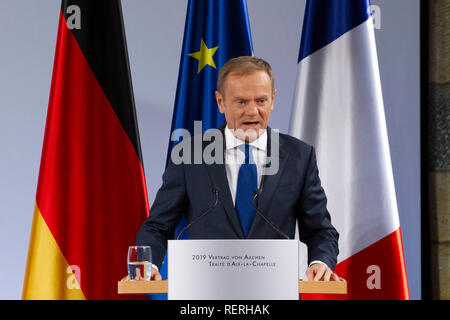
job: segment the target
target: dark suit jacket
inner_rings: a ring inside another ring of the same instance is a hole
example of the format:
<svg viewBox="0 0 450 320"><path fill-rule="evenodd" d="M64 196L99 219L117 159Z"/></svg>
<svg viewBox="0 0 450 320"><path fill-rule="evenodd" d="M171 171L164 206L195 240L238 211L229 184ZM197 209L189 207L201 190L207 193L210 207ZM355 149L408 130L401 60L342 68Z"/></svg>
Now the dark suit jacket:
<svg viewBox="0 0 450 320"><path fill-rule="evenodd" d="M137 236L137 245L151 245L153 262L160 268L167 248L167 239L174 239L174 232L183 214L188 223L200 215L214 203L215 197L212 191L213 185L219 188L219 203L211 212L192 225L188 231L190 239L244 239L238 216L233 203L229 187L224 164L185 164L175 165L170 161L163 175L163 183L150 210L149 218L145 220ZM279 169L277 175L265 175L262 185L262 190L258 203L259 209L290 238L294 238L296 221L298 221L300 240L308 246L308 263L314 260L324 261L333 271L337 262L338 248L338 233L332 225L326 206L327 200L319 179L314 148L295 138L279 133ZM248 239L278 239L283 237L256 213L248 234ZM271 129L268 127L268 153L271 154Z"/></svg>

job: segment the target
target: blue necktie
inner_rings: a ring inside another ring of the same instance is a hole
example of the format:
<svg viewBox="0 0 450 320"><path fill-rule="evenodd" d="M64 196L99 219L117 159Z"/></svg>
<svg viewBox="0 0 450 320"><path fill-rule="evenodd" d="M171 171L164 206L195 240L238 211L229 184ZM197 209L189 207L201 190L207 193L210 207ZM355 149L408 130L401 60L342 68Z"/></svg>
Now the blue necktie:
<svg viewBox="0 0 450 320"><path fill-rule="evenodd" d="M244 162L240 167L238 177L236 195L235 206L240 219L242 230L246 238L255 214L255 211L251 204L253 192L257 187L257 168L255 162L253 161L251 149L253 147L248 144L243 144L238 147L245 153L245 158Z"/></svg>

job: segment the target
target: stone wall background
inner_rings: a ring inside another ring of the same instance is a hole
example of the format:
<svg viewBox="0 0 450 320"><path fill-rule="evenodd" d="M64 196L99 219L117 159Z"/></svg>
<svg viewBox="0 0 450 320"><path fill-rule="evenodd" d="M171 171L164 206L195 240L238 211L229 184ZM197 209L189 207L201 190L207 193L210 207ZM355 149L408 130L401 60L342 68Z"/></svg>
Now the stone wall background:
<svg viewBox="0 0 450 320"><path fill-rule="evenodd" d="M432 299L450 299L450 199L449 195L450 177L450 159L449 136L450 110L450 0L429 0L429 77L428 106L425 106L427 115L428 177L429 186L428 193L429 218L430 228L431 281Z"/></svg>

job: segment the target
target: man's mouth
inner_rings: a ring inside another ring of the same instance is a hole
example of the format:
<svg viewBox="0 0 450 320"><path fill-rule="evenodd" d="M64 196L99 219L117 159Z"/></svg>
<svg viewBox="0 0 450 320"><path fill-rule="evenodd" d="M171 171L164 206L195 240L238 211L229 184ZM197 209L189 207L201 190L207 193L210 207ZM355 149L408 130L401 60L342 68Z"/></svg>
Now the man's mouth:
<svg viewBox="0 0 450 320"><path fill-rule="evenodd" d="M255 126L259 124L259 122L257 121L246 121L242 123L246 126Z"/></svg>
<svg viewBox="0 0 450 320"><path fill-rule="evenodd" d="M261 133L262 128L262 124L258 121L243 121L240 126L237 130L235 136L242 140L248 141L252 141L256 139Z"/></svg>

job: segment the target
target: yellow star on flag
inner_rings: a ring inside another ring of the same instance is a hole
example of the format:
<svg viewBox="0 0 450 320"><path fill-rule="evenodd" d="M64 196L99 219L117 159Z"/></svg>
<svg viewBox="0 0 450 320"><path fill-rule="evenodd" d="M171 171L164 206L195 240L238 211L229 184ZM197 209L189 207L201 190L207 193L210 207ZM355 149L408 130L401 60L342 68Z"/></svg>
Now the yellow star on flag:
<svg viewBox="0 0 450 320"><path fill-rule="evenodd" d="M217 69L213 59L213 56L217 50L219 46L217 46L213 48L208 48L205 44L203 40L203 38L201 38L201 42L200 49L199 51L193 53L189 53L188 56L190 56L198 60L198 73L207 65Z"/></svg>

